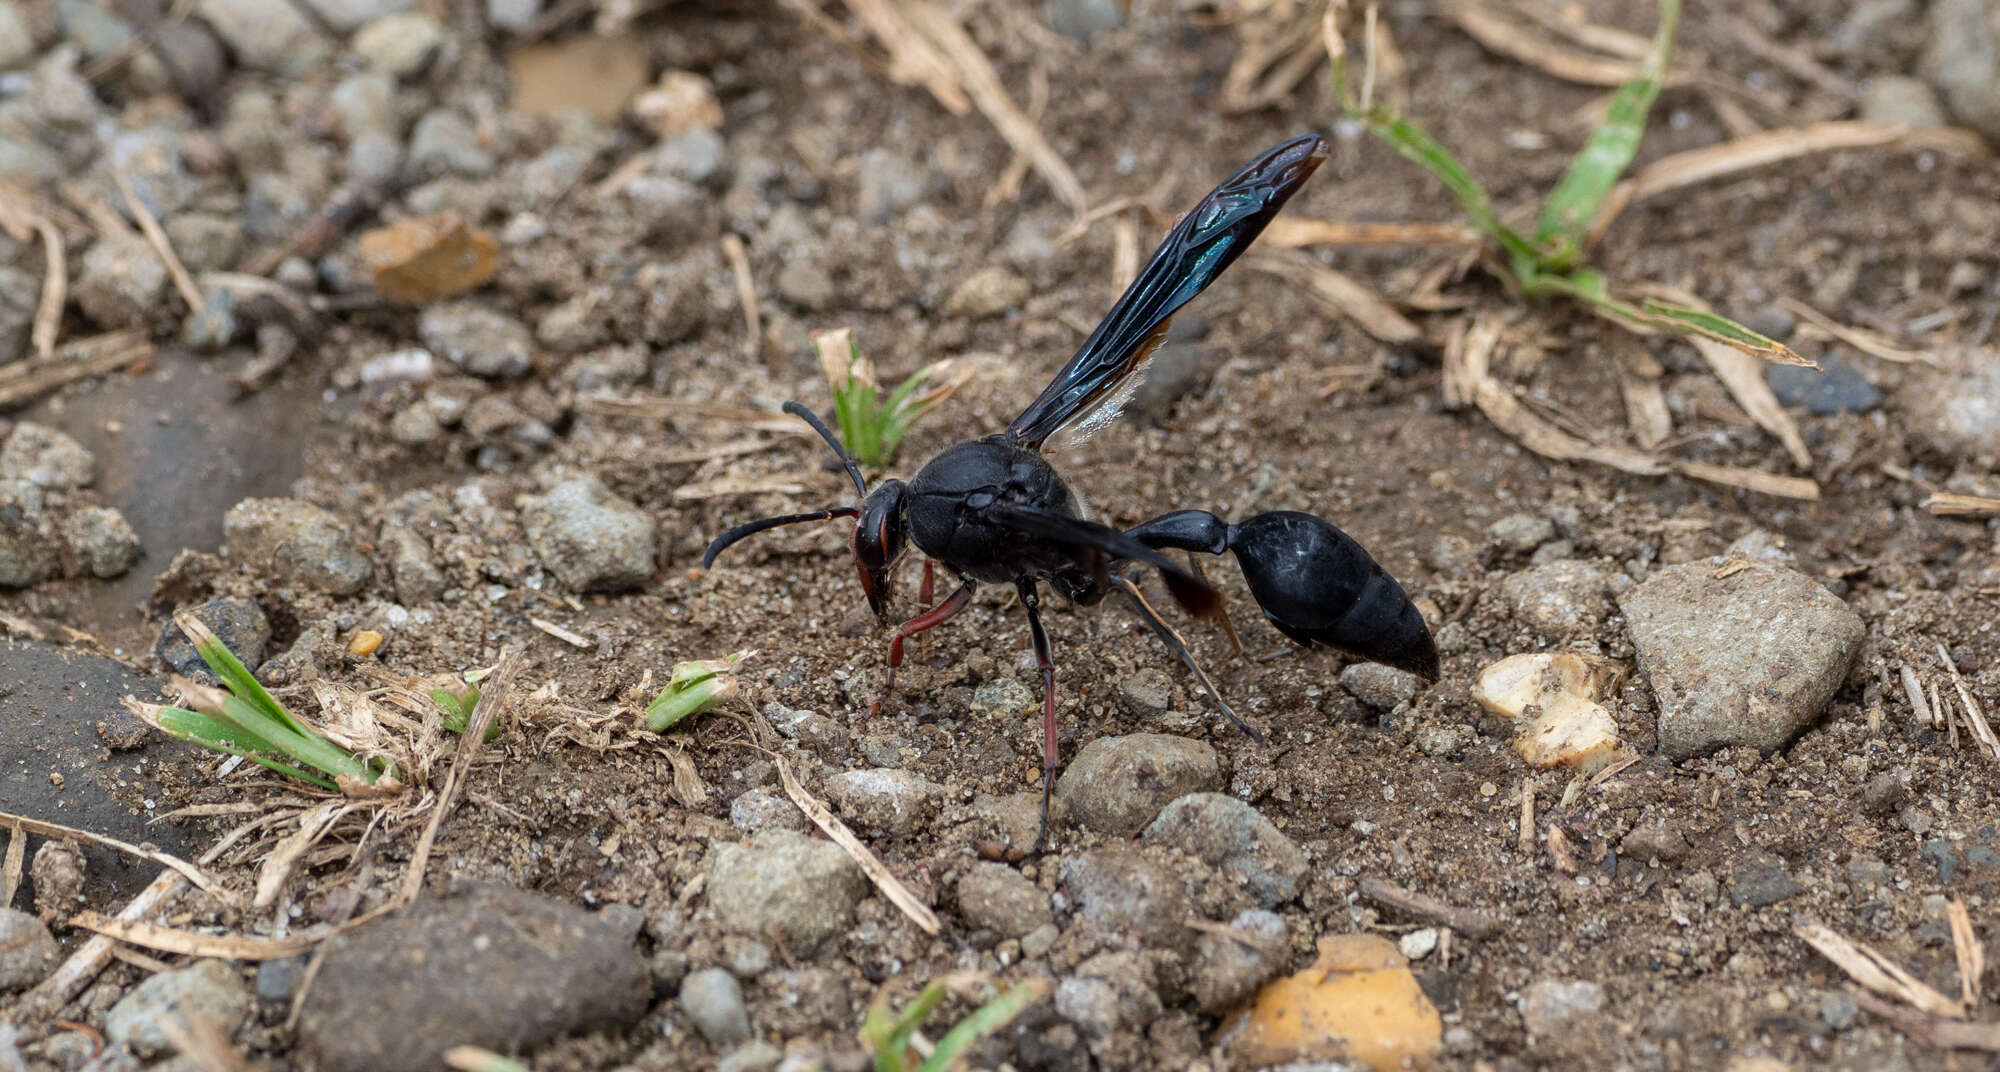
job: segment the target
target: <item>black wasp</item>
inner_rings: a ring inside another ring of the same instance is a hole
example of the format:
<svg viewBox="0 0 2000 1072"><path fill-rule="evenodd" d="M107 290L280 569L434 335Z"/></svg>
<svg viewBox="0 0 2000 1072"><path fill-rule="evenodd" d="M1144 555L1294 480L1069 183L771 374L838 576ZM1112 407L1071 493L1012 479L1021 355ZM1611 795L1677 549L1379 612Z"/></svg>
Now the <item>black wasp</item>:
<svg viewBox="0 0 2000 1072"><path fill-rule="evenodd" d="M1219 592L1162 553L1169 549L1235 555L1255 600L1276 629L1303 646L1329 648L1437 680L1439 656L1421 615L1398 584L1357 542L1324 520L1303 512L1273 511L1232 524L1204 510L1177 510L1123 531L1086 518L1083 503L1039 451L1057 431L1110 418L1135 386L1148 357L1165 337L1170 316L1201 292L1243 252L1328 154L1324 139L1306 134L1266 150L1221 184L1180 220L1106 317L1042 393L1001 433L954 445L931 459L907 482L889 478L871 489L839 440L811 411L794 401L783 408L807 422L838 454L860 497L860 504L753 521L718 536L705 551L704 569L735 541L773 527L832 518L855 518L851 541L864 593L877 617L887 619L892 573L910 543L926 557L922 601L928 609L898 626L889 648L887 681L871 715L890 697L906 640L959 614L980 583L1014 584L1025 612L1043 687L1043 800L1038 852L1046 838L1050 784L1058 764L1053 662L1039 613L1041 581L1073 604L1094 605L1116 590L1188 666L1227 716L1254 737L1262 737L1236 717L1180 639L1118 566L1128 562L1155 568L1176 601L1191 614L1227 625ZM963 582L948 597L930 606L933 560Z"/></svg>

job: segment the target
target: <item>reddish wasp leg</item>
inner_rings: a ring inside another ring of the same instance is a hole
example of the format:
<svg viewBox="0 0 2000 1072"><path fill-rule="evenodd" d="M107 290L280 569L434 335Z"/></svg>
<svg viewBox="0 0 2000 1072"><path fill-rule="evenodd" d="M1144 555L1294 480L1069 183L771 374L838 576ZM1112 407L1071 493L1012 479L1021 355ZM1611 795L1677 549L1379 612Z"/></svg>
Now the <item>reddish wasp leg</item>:
<svg viewBox="0 0 2000 1072"><path fill-rule="evenodd" d="M1058 765L1058 743L1055 713L1054 668L1047 636L1038 612L1039 601L1035 580L1023 577L1018 583L1018 591L1030 625L1032 643L1042 684L1043 704L1043 751L1042 796L1040 823L1033 852L1039 854L1046 848L1052 785Z"/></svg>
<svg viewBox="0 0 2000 1072"><path fill-rule="evenodd" d="M903 646L906 639L942 624L962 611L969 601L975 586L973 581L967 580L944 601L900 625L890 645L887 679L881 697L872 704L869 711L871 717L877 715L893 692L897 670L903 661Z"/></svg>
<svg viewBox="0 0 2000 1072"><path fill-rule="evenodd" d="M934 596L934 564L932 559L926 557L923 562L919 596L919 606L927 610L931 607ZM917 660L924 661L928 657L927 638L919 637Z"/></svg>

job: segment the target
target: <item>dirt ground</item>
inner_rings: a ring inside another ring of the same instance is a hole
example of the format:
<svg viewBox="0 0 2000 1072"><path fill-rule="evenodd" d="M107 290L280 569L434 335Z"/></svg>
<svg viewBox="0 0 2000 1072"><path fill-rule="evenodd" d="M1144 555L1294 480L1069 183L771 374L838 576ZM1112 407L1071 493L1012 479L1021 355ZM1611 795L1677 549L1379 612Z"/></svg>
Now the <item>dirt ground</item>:
<svg viewBox="0 0 2000 1072"><path fill-rule="evenodd" d="M1938 356L1944 369L1895 364L1803 334L1792 341L1809 358L1835 353L1883 392L1867 412L1795 413L1814 465L1802 471L1742 413L1686 343L1637 337L1565 305L1524 306L1505 376L1532 405L1593 437L1626 440L1620 362L1657 361L1673 415L1672 457L1813 478L1816 503L1537 458L1472 410L1443 407L1439 345L1461 312L1412 310L1431 341L1389 347L1278 277L1238 267L1185 316L1202 361L1174 396L1051 458L1106 521L1130 525L1170 509L1311 509L1353 534L1435 615L1445 674L1410 706L1385 716L1342 691L1337 656L1285 653L1227 564L1210 569L1231 597L1250 657L1209 628L1187 630L1197 655L1267 742L1231 730L1140 623L1114 608L1050 610L1065 763L1096 737L1159 732L1206 741L1221 754L1227 792L1252 805L1307 852L1311 870L1282 915L1300 968L1320 935L1426 926L1358 895L1368 876L1496 914L1505 925L1413 965L1447 1032L1439 1068L1721 1068L1740 1058L1850 1069L1991 1067L1991 1055L1935 1049L1849 1003L1842 974L1792 933L1808 917L1868 943L1948 995L1960 989L1944 899L1963 898L1987 931L2000 863L1972 852L2000 823L1988 762L1971 743L1913 723L1896 669L1935 671L1942 643L1978 698L2000 698L2000 558L1991 521L1934 517L1919 507L1931 487L1993 493L1993 463L1927 426L1957 371L1993 362L1995 174L1989 164L1934 151L1826 153L1642 202L1612 228L1596 260L1610 278L1681 285L1741 319L1790 297ZM509 245L483 300L528 325L584 294L597 336L576 347L536 344L527 376L418 385L364 383L366 360L417 343L417 313L399 305L336 314L270 388L240 403L218 386L249 354L199 356L166 344L148 373L74 385L14 416L64 428L97 454L106 504L162 515L131 578L56 580L0 597L0 609L81 629L142 665L169 607L232 594L260 601L294 667L360 689L375 682L342 646L357 627L388 634L375 662L403 674L452 674L523 651L522 698L438 839L426 887L493 880L587 907L626 902L655 913L685 897L735 830L730 804L753 787L777 791L775 767L747 746L750 708L818 711L846 729L840 741L782 746L811 788L838 770L899 765L945 787L937 813L867 843L943 915L944 934L927 938L877 897L864 902L853 934L813 958L851 994L854 1019L773 1033L780 1048L851 1067L861 1006L956 970L1061 977L1088 951L1061 941L1039 958L970 942L948 892L999 829L988 797L1030 799L1040 769L1038 720L974 700L993 681L1035 685L1026 627L1011 593L990 586L907 665L895 703L867 719L887 640L864 610L840 523L789 529L743 544L705 575L698 556L714 534L744 519L841 503L849 491L815 442L670 409L592 405L590 393L770 409L789 397L829 408L807 333L847 325L888 377L952 356L980 374L907 439L894 470L905 475L942 446L1004 427L1115 298L1109 224L1064 241L1074 215L1034 176L1016 198L987 203L1010 150L978 115L954 116L793 15L678 4L633 24L654 63L704 73L724 104L725 171L689 219L662 229L588 189L645 142L603 126L579 182L551 197L510 169L571 135L505 109L504 37L471 40L425 87L440 101L487 105L493 176L436 180L385 205L383 219L449 206L495 233L532 211L542 235ZM1577 874L1516 838L1525 767L1469 692L1479 670L1507 654L1565 648L1632 660L1622 618L1547 637L1511 616L1497 585L1529 562L1487 531L1516 513L1549 519L1569 553L1634 581L1764 529L1867 623L1863 654L1822 719L1776 755L1737 748L1678 764L1656 754L1655 701L1642 675L1627 677L1613 709L1642 761L1570 798L1556 775L1539 776L1539 824L1569 838ZM1141 245L1249 153L1298 131L1329 132L1334 154L1287 211L1343 221L1453 221L1445 190L1337 115L1323 70L1274 107L1225 116L1216 99L1240 36L1153 3L1088 47L1051 34L1031 4L956 5L1018 99L1036 69L1049 80L1041 128L1096 201L1142 196ZM1564 168L1604 90L1562 82L1485 49L1425 4L1385 14L1407 66L1408 110L1485 180L1503 211L1531 209ZM1853 115L1856 105L1749 48L1735 18L1852 84L1918 69L1926 23L1914 15L1848 36L1844 4L1693 4L1681 40L1720 82L1753 87L1749 113L1771 127ZM659 522L658 572L635 592L564 592L524 542L520 499L587 472ZM249 494L305 497L351 522L378 566L369 588L341 599L287 586L236 560L193 558L151 599L154 579L183 548L218 555L221 511ZM974 1051L988 1067L1233 1068L1212 1017L1169 988L1160 1016L1064 1059L1022 1041L1059 1023L1045 1007ZM715 1068L667 985L634 1027L557 1042L524 1056L540 1070ZM279 906L317 914L339 896L373 908L398 887L422 824L378 830L365 869L332 852L301 872ZM632 726L673 662L754 648L735 707L656 738ZM551 431L545 442L455 426L416 446L390 436L390 419L429 389L504 399ZM377 534L419 491L445 504L430 545L447 583L422 603L400 594ZM1729 137L1708 92L1668 87L1638 163ZM1386 247L1323 252L1322 259L1395 300L1453 254ZM1520 995L1548 978L1596 982L1604 1002L1567 1032L1530 1036ZM213 758L181 750L159 809L268 798L278 789L215 779ZM1029 283L1019 307L980 320L946 308L961 282L994 264ZM752 358L720 237L744 238L768 337ZM868 219L863 157L884 152L921 183L907 204ZM1121 839L1058 826L1052 852L1017 869L1052 894L1065 858ZM723 934L694 890L685 964L720 963ZM1801 890L1760 908L1730 894L1773 859ZM266 1024L238 1038L262 1067L293 1067L294 1037ZM1619 847L1632 830L1664 823L1687 848L1650 864ZM1140 713L1120 687L1152 668L1173 682L1166 714ZM214 870L248 890L269 837L223 857ZM1444 288L1477 309L1512 301L1476 270ZM1595 2L1592 20L1649 34L1650 8ZM686 333L654 330L647 304L680 287ZM752 979L744 988L753 1021L770 1022L779 992ZM181 822L194 847L235 825L227 816ZM175 449L200 449L224 471L189 480ZM165 438L185 397L199 444ZM114 993L146 973L122 963L106 974ZM312 711L312 691L294 677L280 693ZM554 622L588 643L572 648L530 621ZM1884 881L1857 881L1856 860L1886 864ZM802 263L824 292L778 277ZM1324 395L1338 365L1369 370ZM352 233L329 256L358 264ZM1903 789L1864 794L1888 772Z"/></svg>

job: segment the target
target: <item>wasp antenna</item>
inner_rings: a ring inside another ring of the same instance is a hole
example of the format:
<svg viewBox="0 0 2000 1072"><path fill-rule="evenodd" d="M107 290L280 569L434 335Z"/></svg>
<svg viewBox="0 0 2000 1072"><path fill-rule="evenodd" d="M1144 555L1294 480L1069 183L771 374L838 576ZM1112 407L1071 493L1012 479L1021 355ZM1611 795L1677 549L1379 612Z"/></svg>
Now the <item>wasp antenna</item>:
<svg viewBox="0 0 2000 1072"><path fill-rule="evenodd" d="M857 490L858 495L865 498L868 492L865 481L856 463L837 436L828 428L816 414L796 400L787 402L782 406L783 411L804 420L827 444L837 455Z"/></svg>
<svg viewBox="0 0 2000 1072"><path fill-rule="evenodd" d="M808 513L772 517L742 524L718 536L705 551L702 561L702 567L707 570L725 549L748 536L774 528L792 524L846 517L859 517L860 509L853 507L837 507Z"/></svg>

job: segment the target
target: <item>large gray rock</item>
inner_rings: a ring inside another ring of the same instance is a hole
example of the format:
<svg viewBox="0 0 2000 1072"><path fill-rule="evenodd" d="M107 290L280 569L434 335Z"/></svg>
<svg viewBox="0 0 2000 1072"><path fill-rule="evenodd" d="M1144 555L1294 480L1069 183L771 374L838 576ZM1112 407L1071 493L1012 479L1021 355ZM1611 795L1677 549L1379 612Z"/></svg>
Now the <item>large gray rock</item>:
<svg viewBox="0 0 2000 1072"><path fill-rule="evenodd" d="M1103 849L1063 857L1059 878L1072 903L1077 921L1104 945L1182 948L1188 939L1185 923L1191 912L1186 886L1177 873L1158 862L1130 849Z"/></svg>
<svg viewBox="0 0 2000 1072"><path fill-rule="evenodd" d="M1137 734L1128 736L1099 738L1085 745L1064 770L1055 787L1056 806L1071 822L1090 830L1123 838L1140 832L1169 801L1188 793L1222 787L1220 763L1214 748L1203 742L1162 734Z"/></svg>
<svg viewBox="0 0 2000 1072"><path fill-rule="evenodd" d="M238 971L224 960L202 960L189 967L159 973L148 978L111 1008L105 1019L105 1032L112 1045L124 1045L141 1056L153 1056L173 1051L163 1025L170 1018L202 1017L230 1036L246 1022L254 1003L251 993Z"/></svg>
<svg viewBox="0 0 2000 1072"><path fill-rule="evenodd" d="M1308 867L1304 851L1250 805L1233 797L1217 793L1196 793L1179 798L1167 806L1144 832L1146 843L1172 845L1210 864L1242 884L1261 905L1268 908L1294 898Z"/></svg>
<svg viewBox="0 0 2000 1072"><path fill-rule="evenodd" d="M34 916L0 904L0 994L26 989L38 983L54 965L59 949L47 926Z"/></svg>
<svg viewBox="0 0 2000 1072"><path fill-rule="evenodd" d="M1510 575L1500 583L1499 592L1510 607L1516 620L1543 636L1551 638L1590 633L1603 623L1610 607L1611 574L1595 564L1581 560L1567 559L1538 564Z"/></svg>
<svg viewBox="0 0 2000 1072"><path fill-rule="evenodd" d="M1012 868L999 863L982 862L973 864L958 880L956 890L958 907L966 922L976 931L986 931L1004 938L1019 938L1053 921L1049 898L1037 885Z"/></svg>
<svg viewBox="0 0 2000 1072"><path fill-rule="evenodd" d="M443 1052L462 1043L510 1054L571 1033L627 1025L642 1016L651 1000L652 983L630 925L523 891L497 886L478 886L448 898L423 901L332 941L300 1021L299 1040L322 1072L427 1072L440 1066Z"/></svg>
<svg viewBox="0 0 2000 1072"><path fill-rule="evenodd" d="M827 779L824 786L825 795L840 808L842 815L867 830L890 835L906 833L918 827L932 815L944 793L943 787L911 771L893 768L878 768L843 772Z"/></svg>
<svg viewBox="0 0 2000 1072"><path fill-rule="evenodd" d="M596 476L587 474L564 481L546 495L530 501L523 513L528 539L545 565L565 587L581 592L626 590L643 584L652 576L656 558L656 524L651 516L608 490Z"/></svg>
<svg viewBox="0 0 2000 1072"><path fill-rule="evenodd" d="M1950 111L1962 124L1975 129L1988 139L2000 143L2000 3L1993 0L1940 0L1931 9L1929 68Z"/></svg>
<svg viewBox="0 0 2000 1072"><path fill-rule="evenodd" d="M1674 760L1701 756L1726 746L1753 746L1767 752L1780 748L1820 715L1845 678L1861 646L1865 628L1859 616L1840 599L1801 573L1781 567L1755 564L1720 579L1712 560L1667 567L1625 593L1620 600L1641 669L1659 699L1659 747Z"/></svg>
<svg viewBox="0 0 2000 1072"><path fill-rule="evenodd" d="M373 578L372 563L359 547L347 526L333 512L299 499L246 499L230 509L223 523L230 557L269 569L283 583L296 584L338 596L351 595L363 590Z"/></svg>
<svg viewBox="0 0 2000 1072"><path fill-rule="evenodd" d="M1204 931L1197 940L1190 986L1202 1010L1218 1016L1236 1005L1286 966L1291 956L1284 919L1268 910L1255 909L1242 912L1230 922L1230 932Z"/></svg>
<svg viewBox="0 0 2000 1072"><path fill-rule="evenodd" d="M717 847L706 896L726 928L764 940L774 929L787 948L800 957L811 957L824 943L847 930L856 907L868 890L867 880L847 852L831 842L776 828L758 834L748 842Z"/></svg>
<svg viewBox="0 0 2000 1072"><path fill-rule="evenodd" d="M27 481L48 489L68 489L88 486L93 481L94 459L88 451L64 432L33 422L24 421L17 424L0 447L0 479Z"/></svg>
<svg viewBox="0 0 2000 1072"><path fill-rule="evenodd" d="M332 45L288 0L199 0L196 10L216 31L242 66L290 77L300 76L327 57Z"/></svg>

